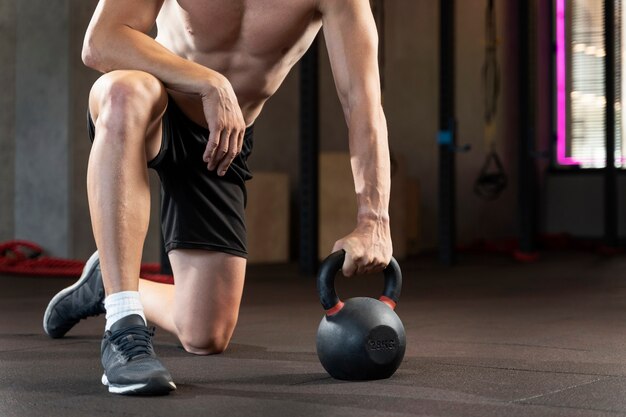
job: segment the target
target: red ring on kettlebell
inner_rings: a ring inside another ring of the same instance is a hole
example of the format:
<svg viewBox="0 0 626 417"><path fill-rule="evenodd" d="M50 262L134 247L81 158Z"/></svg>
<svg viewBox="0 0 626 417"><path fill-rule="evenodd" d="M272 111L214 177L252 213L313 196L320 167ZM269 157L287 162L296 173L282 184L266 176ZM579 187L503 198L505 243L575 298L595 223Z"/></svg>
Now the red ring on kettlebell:
<svg viewBox="0 0 626 417"><path fill-rule="evenodd" d="M335 306L325 311L327 316L332 316L336 314L343 308L345 304L340 300L339 301Z"/></svg>
<svg viewBox="0 0 626 417"><path fill-rule="evenodd" d="M379 301L380 301L386 304L393 310L395 310L397 304L390 298L384 295L383 295L379 297Z"/></svg>

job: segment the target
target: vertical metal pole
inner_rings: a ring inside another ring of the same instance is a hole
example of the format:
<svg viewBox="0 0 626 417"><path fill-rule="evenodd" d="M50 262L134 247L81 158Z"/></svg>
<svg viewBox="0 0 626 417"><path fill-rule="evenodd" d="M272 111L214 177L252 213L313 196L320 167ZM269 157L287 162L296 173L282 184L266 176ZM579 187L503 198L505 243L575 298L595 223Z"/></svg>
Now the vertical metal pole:
<svg viewBox="0 0 626 417"><path fill-rule="evenodd" d="M317 273L318 263L318 179L319 169L318 165L319 143L319 108L318 41L316 40L302 59L300 65L300 176L299 195L300 217L300 236L299 259L300 272L305 275L313 275Z"/></svg>
<svg viewBox="0 0 626 417"><path fill-rule="evenodd" d="M532 26L530 25L531 7L530 2L526 0L518 0L518 4L519 80L519 127L518 170L519 174L518 185L519 246L522 254L531 254L536 252L537 216L537 176L534 156L536 147L535 140L534 118L532 110L533 106L533 89L535 85L531 74L532 48L530 43Z"/></svg>
<svg viewBox="0 0 626 417"><path fill-rule="evenodd" d="M615 17L615 0L605 0L604 20L605 26L605 60L606 130L605 144L606 152L606 165L604 171L604 238L606 246L615 247L618 243L618 212L617 189L617 170L615 166L615 137L616 133L615 94L616 90L615 79L616 54L615 47L616 36Z"/></svg>
<svg viewBox="0 0 626 417"><path fill-rule="evenodd" d="M549 125L550 131L549 135L550 141L549 143L556 144L557 142L556 127L556 94L554 93L556 90L556 52L556 44L555 37L556 33L555 22L555 5L553 1L545 2L545 10L550 21L549 30L550 49L548 51L548 55L544 58L549 64L549 87L547 92L546 99L550 104L549 120L551 121ZM549 159L552 166L556 160L556 146L548 146Z"/></svg>
<svg viewBox="0 0 626 417"><path fill-rule="evenodd" d="M438 225L439 231L439 257L441 262L446 265L453 265L456 260L456 191L455 146L456 142L455 133L455 39L454 0L440 0L440 100L439 123L439 205L438 209L439 213Z"/></svg>

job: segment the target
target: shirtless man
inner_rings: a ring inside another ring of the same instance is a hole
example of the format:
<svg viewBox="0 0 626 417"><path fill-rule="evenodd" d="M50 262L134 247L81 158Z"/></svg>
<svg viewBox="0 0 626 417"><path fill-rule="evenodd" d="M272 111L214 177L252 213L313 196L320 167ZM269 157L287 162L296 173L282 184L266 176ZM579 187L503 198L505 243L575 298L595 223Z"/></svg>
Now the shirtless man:
<svg viewBox="0 0 626 417"><path fill-rule="evenodd" d="M44 317L44 330L52 337L61 337L82 318L106 312L107 323L102 344L103 383L115 394L164 394L175 388L172 378L154 354L151 331L146 326L146 319L175 334L186 351L200 355L220 353L227 347L237 321L246 267L245 225L244 221L245 181L251 177L245 162L252 149L252 123L323 27L338 93L349 129L349 144L358 205L356 230L336 242L334 249L347 251L343 271L346 276L383 270L392 255L388 213L390 177L386 122L381 105L377 51L377 35L368 0L100 0L87 31L82 54L84 64L105 74L96 81L89 96L90 130L93 145L89 161L87 183L92 226L98 250L90 259L78 281L52 298ZM148 226L150 207L147 167L157 170L163 186L162 228L175 279L174 287L139 279L142 249ZM158 34L155 40L147 35L157 22Z"/></svg>

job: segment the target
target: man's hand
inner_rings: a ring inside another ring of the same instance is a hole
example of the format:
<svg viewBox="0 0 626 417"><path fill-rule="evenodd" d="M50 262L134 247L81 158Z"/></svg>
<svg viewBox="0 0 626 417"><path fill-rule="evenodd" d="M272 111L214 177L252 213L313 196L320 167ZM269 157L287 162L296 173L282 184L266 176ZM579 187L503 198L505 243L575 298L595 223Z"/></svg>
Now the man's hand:
<svg viewBox="0 0 626 417"><path fill-rule="evenodd" d="M383 270L390 262L393 250L388 221L361 221L353 232L336 242L333 248L333 252L343 249L346 253L345 260L342 269L343 274L347 277L362 274L379 272Z"/></svg>
<svg viewBox="0 0 626 417"><path fill-rule="evenodd" d="M230 82L223 77L218 83L213 83L207 90L201 94L204 112L210 133L206 149L202 158L207 164L208 170L217 170L218 176L224 176L236 156L241 152L246 125L243 115L236 96Z"/></svg>

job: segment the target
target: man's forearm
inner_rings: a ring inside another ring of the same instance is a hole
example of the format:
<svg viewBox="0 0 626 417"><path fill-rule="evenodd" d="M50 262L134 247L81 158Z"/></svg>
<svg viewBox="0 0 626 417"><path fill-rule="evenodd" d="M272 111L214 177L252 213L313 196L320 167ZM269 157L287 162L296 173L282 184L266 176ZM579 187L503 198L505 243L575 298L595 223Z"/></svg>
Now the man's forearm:
<svg viewBox="0 0 626 417"><path fill-rule="evenodd" d="M387 137L387 129L386 120L381 106L374 106L372 110L364 107L353 109L350 113L348 124L349 128L351 162L357 198L359 223L372 221L376 222L389 223L389 203L391 182L390 177L390 161Z"/></svg>
<svg viewBox="0 0 626 417"><path fill-rule="evenodd" d="M124 25L110 25L110 26L90 28L86 36L83 51L83 60L86 65L102 72L108 72L114 70L138 70L150 73L163 82L168 88L185 93L196 94L208 93L199 90L226 82L225 78L217 72L193 62L177 56L150 37L139 31Z"/></svg>

